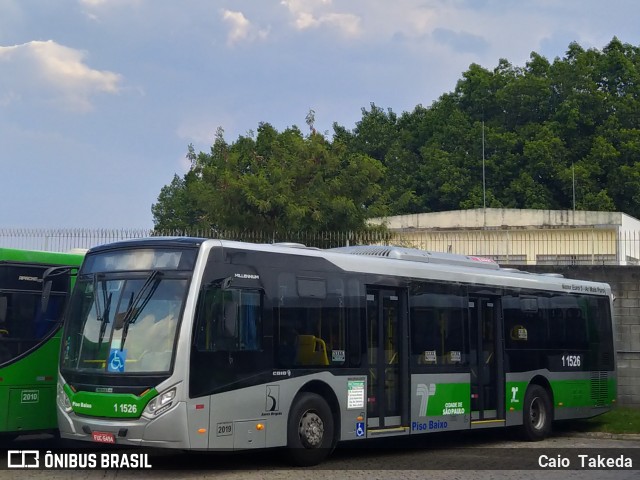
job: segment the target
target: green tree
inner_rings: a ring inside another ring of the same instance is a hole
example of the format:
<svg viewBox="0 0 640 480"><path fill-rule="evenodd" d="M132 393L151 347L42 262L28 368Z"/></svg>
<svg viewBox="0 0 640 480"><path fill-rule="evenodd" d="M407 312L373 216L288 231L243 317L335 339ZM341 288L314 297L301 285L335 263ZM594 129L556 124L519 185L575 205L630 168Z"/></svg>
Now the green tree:
<svg viewBox="0 0 640 480"><path fill-rule="evenodd" d="M314 231L365 229L365 219L384 211L380 183L385 169L380 162L366 155L350 152L339 142L332 143L313 131L306 138L296 126L279 132L268 123L260 123L255 139L248 136L240 136L236 142L227 145L220 130L209 153L196 153L190 148L188 156L192 161L192 169L181 179L176 176L171 184L162 190L157 203L153 205L154 222L157 229L190 224L194 227L243 231L280 232L297 230Z"/></svg>
<svg viewBox="0 0 640 480"><path fill-rule="evenodd" d="M256 134L242 136L228 144L220 128L209 153L196 152L189 146L190 171L163 188L153 209L155 227L184 228L188 226L264 231L358 229L365 228L367 217L483 207L568 209L574 206L579 209L619 210L640 218L640 90L640 49L614 38L601 51L570 43L564 56L550 61L533 51L524 66L514 66L504 58L491 70L472 63L451 92L444 93L428 108L418 104L412 111L399 114L371 103L351 130L334 123L332 139L315 132L315 111L310 109L305 119L309 132L306 136L295 126L280 132L266 122L259 125Z"/></svg>

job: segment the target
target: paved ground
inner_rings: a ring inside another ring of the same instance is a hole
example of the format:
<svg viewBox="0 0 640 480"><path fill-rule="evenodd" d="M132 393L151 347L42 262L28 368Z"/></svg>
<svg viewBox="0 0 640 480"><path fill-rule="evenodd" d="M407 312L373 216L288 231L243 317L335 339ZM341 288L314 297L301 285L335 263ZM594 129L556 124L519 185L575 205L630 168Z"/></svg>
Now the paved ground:
<svg viewBox="0 0 640 480"><path fill-rule="evenodd" d="M637 480L640 476L640 435L617 435L580 433L575 431L561 430L543 442L529 443L518 441L511 433L503 431L441 434L384 442L370 442L341 446L320 466L307 469L290 469L286 462L286 452L276 451L245 452L237 454L187 454L180 452L152 450L112 450L96 449L90 444L82 444L64 452L100 455L104 453L145 453L153 466L152 470L0 470L0 479L130 479L239 479L243 478L289 480L322 479L337 478L341 480L401 478L439 480L453 480L471 478L475 480L512 478L523 479L550 479ZM633 462L632 468L579 468L580 455L586 455L590 458L600 455L607 458L629 460ZM54 449L59 446L48 437L24 437L10 445L12 449L38 449L43 456L48 449ZM556 459L569 459L570 467L555 468L548 463ZM6 466L7 449L0 451L0 466ZM540 467L540 458L548 467Z"/></svg>

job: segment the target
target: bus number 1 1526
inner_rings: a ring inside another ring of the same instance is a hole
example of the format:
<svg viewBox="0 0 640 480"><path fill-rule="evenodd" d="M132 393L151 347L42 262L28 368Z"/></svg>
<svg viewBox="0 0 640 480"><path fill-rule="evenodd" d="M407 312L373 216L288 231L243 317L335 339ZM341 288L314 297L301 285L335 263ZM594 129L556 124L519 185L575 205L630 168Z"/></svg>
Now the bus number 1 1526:
<svg viewBox="0 0 640 480"><path fill-rule="evenodd" d="M137 406L134 404L123 404L125 403L117 404L118 403L114 404L114 411L117 413L126 413L133 414L137 413Z"/></svg>
<svg viewBox="0 0 640 480"><path fill-rule="evenodd" d="M563 367L574 367L576 368L581 366L581 356L579 355L562 355L562 363Z"/></svg>

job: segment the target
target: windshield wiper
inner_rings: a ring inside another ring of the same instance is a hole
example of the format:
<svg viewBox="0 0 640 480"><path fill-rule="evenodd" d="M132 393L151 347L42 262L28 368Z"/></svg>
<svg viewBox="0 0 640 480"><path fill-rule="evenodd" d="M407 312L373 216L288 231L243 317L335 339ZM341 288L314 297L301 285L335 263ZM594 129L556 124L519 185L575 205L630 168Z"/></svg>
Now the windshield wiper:
<svg viewBox="0 0 640 480"><path fill-rule="evenodd" d="M149 301L158 286L161 279L161 272L155 269L147 278L145 282L138 292L135 299L132 291L127 309L122 320L123 328L120 349L122 351L124 347L130 324L135 323L140 313Z"/></svg>
<svg viewBox="0 0 640 480"><path fill-rule="evenodd" d="M112 292L107 295L106 286L106 282L102 280L102 289L103 301L105 305L104 311L101 311L99 299L99 295L97 291L97 275L95 275L93 283L94 283L93 291L94 295L94 302L96 311L97 319L101 323L100 328L99 337L97 347L100 349L106 329L106 327L109 322L110 306L111 306Z"/></svg>

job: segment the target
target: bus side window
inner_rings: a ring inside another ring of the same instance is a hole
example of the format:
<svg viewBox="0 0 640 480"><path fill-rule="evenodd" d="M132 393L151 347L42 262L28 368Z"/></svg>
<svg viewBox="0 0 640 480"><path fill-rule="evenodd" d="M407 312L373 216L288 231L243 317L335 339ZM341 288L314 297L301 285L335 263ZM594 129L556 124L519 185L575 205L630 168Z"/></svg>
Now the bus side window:
<svg viewBox="0 0 640 480"><path fill-rule="evenodd" d="M203 292L204 299L200 307L197 330L196 345L200 351L253 351L261 349L262 320L261 309L261 293L255 290L231 289L223 289L216 287Z"/></svg>
<svg viewBox="0 0 640 480"><path fill-rule="evenodd" d="M8 300L7 296L3 295L0 298L0 364L10 360L13 356L9 347L3 339L4 338L9 336L9 332L7 323L8 309Z"/></svg>
<svg viewBox="0 0 640 480"><path fill-rule="evenodd" d="M411 319L411 353L419 365L420 364L434 365L438 363L438 357L442 356L443 352L437 348L440 343L439 327L434 310L420 309L417 308L412 310Z"/></svg>
<svg viewBox="0 0 640 480"><path fill-rule="evenodd" d="M550 347L557 348L561 347L564 343L566 338L566 332L564 314L563 308L551 308L549 311L548 338Z"/></svg>
<svg viewBox="0 0 640 480"><path fill-rule="evenodd" d="M9 335L8 327L6 323L8 310L8 300L7 296L1 294L0 299L0 338L5 337Z"/></svg>
<svg viewBox="0 0 640 480"><path fill-rule="evenodd" d="M458 309L452 308L441 313L439 328L443 347L444 363L451 364L461 364L466 363L466 359L461 355L464 348L464 319L462 311Z"/></svg>
<svg viewBox="0 0 640 480"><path fill-rule="evenodd" d="M47 306L47 310L44 312L38 308L38 312L34 320L34 331L36 339L43 339L57 326L61 316L64 303L64 297L57 295L51 295Z"/></svg>
<svg viewBox="0 0 640 480"><path fill-rule="evenodd" d="M569 308L566 312L566 326L567 332L569 332L567 340L569 344L573 348L580 349L584 349L588 348L587 341L588 343L588 333L586 323L581 310L578 308Z"/></svg>
<svg viewBox="0 0 640 480"><path fill-rule="evenodd" d="M463 307L465 299L454 285L434 283L417 283L413 284L410 300L411 336L411 352L413 363L420 365L444 365L457 366L466 364L468 360L465 354L465 311Z"/></svg>
<svg viewBox="0 0 640 480"><path fill-rule="evenodd" d="M347 312L345 305L345 290L344 281L341 277L325 276L320 272L311 276L298 276L283 271L278 278L278 302L274 309L275 360L279 367L306 366L323 366L340 367L346 364L347 356L346 348Z"/></svg>
<svg viewBox="0 0 640 480"><path fill-rule="evenodd" d="M285 328L281 333L277 347L277 361L279 366L290 367L294 365L296 361L298 353L297 344L298 336L296 331L292 328Z"/></svg>

